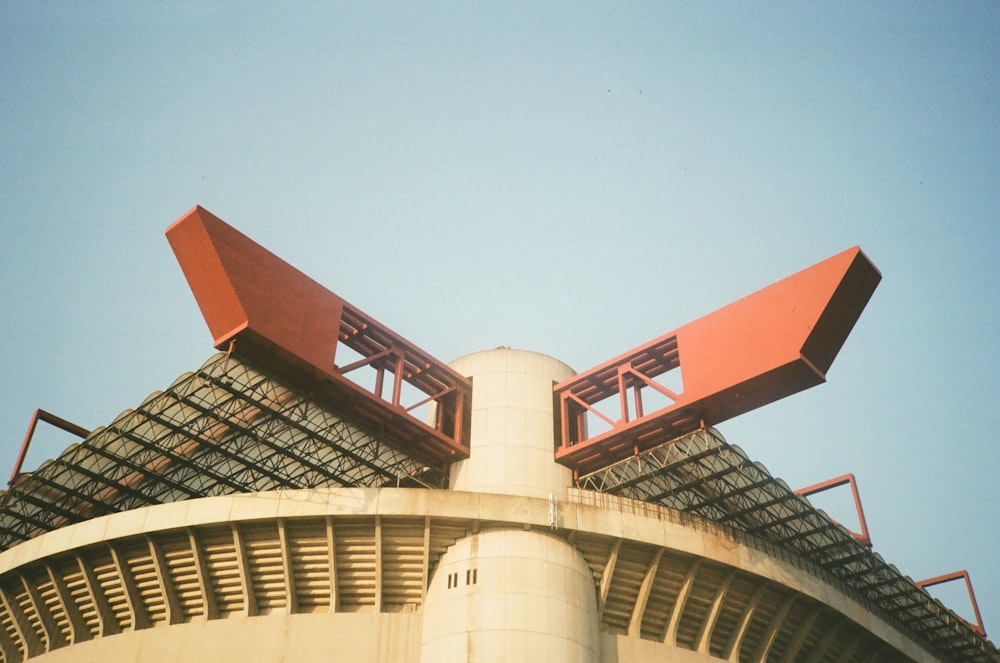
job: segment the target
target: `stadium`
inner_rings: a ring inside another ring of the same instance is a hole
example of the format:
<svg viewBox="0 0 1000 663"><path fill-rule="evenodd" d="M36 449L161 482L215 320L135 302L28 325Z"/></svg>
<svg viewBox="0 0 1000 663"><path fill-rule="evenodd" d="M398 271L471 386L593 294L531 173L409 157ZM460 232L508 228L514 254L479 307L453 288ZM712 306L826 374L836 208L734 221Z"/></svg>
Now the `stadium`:
<svg viewBox="0 0 1000 663"><path fill-rule="evenodd" d="M878 663L948 661L996 663L1000 655L983 630L930 597L928 585L969 578L965 573L915 582L874 551L857 501L862 532L854 532L811 505L807 495L838 486L856 487L850 475L795 491L719 433L724 421L821 383L882 275L857 246L581 373L548 355L500 346L443 363L198 206L168 228L166 235L201 310L218 352L100 428L88 431L49 412L36 411L0 507L0 653L5 661L490 661ZM20 469L37 423L57 426L81 439L30 473Z"/></svg>

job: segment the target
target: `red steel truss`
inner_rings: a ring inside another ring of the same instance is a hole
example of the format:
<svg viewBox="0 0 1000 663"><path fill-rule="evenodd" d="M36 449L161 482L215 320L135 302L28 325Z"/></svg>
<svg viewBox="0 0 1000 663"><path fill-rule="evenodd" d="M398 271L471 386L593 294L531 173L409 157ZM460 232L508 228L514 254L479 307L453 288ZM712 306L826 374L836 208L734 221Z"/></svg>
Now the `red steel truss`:
<svg viewBox="0 0 1000 663"><path fill-rule="evenodd" d="M856 480L851 473L796 490L794 494L806 497L840 486L849 485L851 489L857 515L861 529L860 533L845 527L852 535L868 547L872 547L872 541L864 513Z"/></svg>
<svg viewBox="0 0 1000 663"><path fill-rule="evenodd" d="M8 486L14 483L21 474L22 467L39 420L83 439L89 435L90 431L64 419L41 409L36 409L31 419L28 430L22 444L10 476Z"/></svg>
<svg viewBox="0 0 1000 663"><path fill-rule="evenodd" d="M554 386L558 412L555 459L581 473L592 471L673 437L720 422L823 382L825 375L882 276L857 246L782 280L710 314ZM668 404L648 413L644 407L643 391L653 389ZM680 368L683 387L679 390L666 387L660 376ZM608 429L592 436L587 431L587 413L604 422Z"/></svg>
<svg viewBox="0 0 1000 663"><path fill-rule="evenodd" d="M967 589L976 620L976 624L968 624L971 628L985 638L986 634L982 619L969 574L966 570L961 570L954 572L916 582L915 584L922 589L932 586L957 580L963 579Z"/></svg>
<svg viewBox="0 0 1000 663"><path fill-rule="evenodd" d="M385 434L437 466L467 457L471 381L331 292L199 206L194 208L167 229L167 236L213 336L215 345L272 373L320 401L349 411L372 429ZM433 403L436 419L433 427L414 415L414 409ZM374 386L366 386L348 375L362 367L374 371ZM354 353L338 366L338 353L346 356L345 347ZM418 394L410 403L404 396Z"/></svg>

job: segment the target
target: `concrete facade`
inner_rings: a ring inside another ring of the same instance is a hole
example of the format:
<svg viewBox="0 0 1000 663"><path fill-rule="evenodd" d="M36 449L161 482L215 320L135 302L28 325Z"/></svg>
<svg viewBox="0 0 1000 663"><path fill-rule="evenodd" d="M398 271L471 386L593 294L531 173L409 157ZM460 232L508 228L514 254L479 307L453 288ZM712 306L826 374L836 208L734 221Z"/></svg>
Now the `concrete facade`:
<svg viewBox="0 0 1000 663"><path fill-rule="evenodd" d="M542 656L545 660L596 663L600 660L598 618L590 571L581 554L562 538L542 530L493 526L456 542L443 556L426 596L422 659L426 663L448 661L530 660L532 656ZM555 530L555 505L566 493L572 478L570 471L552 461L553 384L574 374L571 368L548 356L507 348L471 354L451 362L450 367L473 379L471 457L453 464L451 474L454 489L506 495L547 498Z"/></svg>
<svg viewBox="0 0 1000 663"><path fill-rule="evenodd" d="M389 488L320 488L207 497L124 511L50 531L0 553L0 598L9 622L0 631L3 660L75 661L324 661L644 663L648 661L829 662L937 661L935 656L815 565L740 532L665 507L572 488L572 474L553 460L552 383L573 374L568 366L544 355L502 348L461 358L452 365L473 380L471 457L453 465L451 489Z"/></svg>
<svg viewBox="0 0 1000 663"><path fill-rule="evenodd" d="M717 654L736 643L739 660L769 660L765 646L794 646L808 617L835 627L844 640L891 660L937 660L825 579L792 559L754 547L707 523L694 523L670 510L575 490L557 504L559 523L552 529L549 499L464 492L394 489L320 489L205 498L114 514L52 532L0 554L0 579L19 578L21 594L5 590L5 600L22 606L23 627L39 620L29 607L38 599L53 617L34 647L40 660L174 661L193 650L187 635L197 635L201 661L234 659L304 661L336 660L369 661L401 660L524 661L524 642L533 644L527 660L644 661L669 655L691 660L729 659ZM665 611L657 607L648 577L659 579ZM716 603L736 618L724 620L710 606ZM475 582L466 583L467 571L478 570ZM249 645L268 632L267 644ZM816 642L798 644L814 653Z"/></svg>

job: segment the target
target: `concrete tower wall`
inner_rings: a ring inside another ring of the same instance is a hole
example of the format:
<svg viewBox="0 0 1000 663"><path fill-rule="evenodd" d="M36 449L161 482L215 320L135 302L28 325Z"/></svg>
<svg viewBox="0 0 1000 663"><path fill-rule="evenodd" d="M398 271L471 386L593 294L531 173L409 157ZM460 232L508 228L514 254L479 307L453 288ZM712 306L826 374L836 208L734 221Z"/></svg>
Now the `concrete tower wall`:
<svg viewBox="0 0 1000 663"><path fill-rule="evenodd" d="M596 663L600 660L599 622L592 574L580 553L562 538L542 532L495 528L475 534L456 543L444 556L431 582L424 604L423 646L421 662L425 663L469 661L525 661L536 660Z"/></svg>
<svg viewBox="0 0 1000 663"><path fill-rule="evenodd" d="M599 620L592 573L578 550L561 538L542 531L494 527L460 540L447 551L431 581L424 608L422 661L515 661L536 660L596 662L600 660ZM550 357L526 351L501 348L467 355L449 365L473 381L470 458L453 464L451 474L453 489L549 499L553 529L555 525L555 503L565 495L572 478L570 470L554 463L553 384L574 374L570 367Z"/></svg>
<svg viewBox="0 0 1000 663"><path fill-rule="evenodd" d="M451 471L452 489L547 498L551 495L561 497L572 480L571 470L553 462L554 445L552 388L554 383L574 375L574 371L564 363L542 354L506 348L500 348L464 356L450 363L451 368L473 379L472 418L470 445L471 457L453 464Z"/></svg>

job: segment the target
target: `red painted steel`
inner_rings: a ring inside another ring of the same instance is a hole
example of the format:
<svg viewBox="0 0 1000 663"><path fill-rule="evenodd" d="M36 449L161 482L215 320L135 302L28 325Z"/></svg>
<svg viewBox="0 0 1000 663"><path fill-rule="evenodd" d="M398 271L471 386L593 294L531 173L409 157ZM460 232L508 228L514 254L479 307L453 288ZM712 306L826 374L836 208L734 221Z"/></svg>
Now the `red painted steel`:
<svg viewBox="0 0 1000 663"><path fill-rule="evenodd" d="M33 438L38 422L42 421L81 438L85 438L89 435L90 431L66 420L41 409L36 409L33 415L10 476L8 486L12 485L22 473L21 470L31 442Z"/></svg>
<svg viewBox="0 0 1000 663"><path fill-rule="evenodd" d="M228 348L236 355L268 371L311 396L350 412L375 432L404 445L408 451L437 464L467 457L471 381L330 291L199 206L195 207L168 228L166 235L203 314L218 349ZM429 402L436 403L437 421L433 427L411 414L414 409ZM373 391L347 375L365 366L377 374ZM337 367L337 355L345 346L356 354ZM404 402L404 385L422 395L413 403ZM386 376L392 379L391 397L382 395Z"/></svg>
<svg viewBox="0 0 1000 663"><path fill-rule="evenodd" d="M851 489L857 514L862 531L858 533L846 528L849 533L868 547L872 548L872 542L864 513L856 480L851 473L793 491L796 495L807 496L845 485L849 485Z"/></svg>
<svg viewBox="0 0 1000 663"><path fill-rule="evenodd" d="M677 435L720 422L825 381L825 375L882 276L857 246L797 273L553 387L560 413L557 425L556 460L580 472L592 471ZM643 411L642 390L654 387L669 403L654 412ZM668 389L655 378L679 367L684 388L680 391ZM588 411L603 419L610 429L589 437L586 420ZM602 412L599 403L618 400L618 412ZM635 405L630 412L626 391L634 391Z"/></svg>
<svg viewBox="0 0 1000 663"><path fill-rule="evenodd" d="M984 637L987 637L978 605L973 589L970 576L966 570L962 570L915 582L916 585L922 589L932 586L956 580L963 579L965 583L977 622L976 624L969 624L970 627Z"/></svg>

